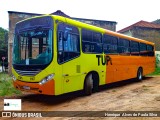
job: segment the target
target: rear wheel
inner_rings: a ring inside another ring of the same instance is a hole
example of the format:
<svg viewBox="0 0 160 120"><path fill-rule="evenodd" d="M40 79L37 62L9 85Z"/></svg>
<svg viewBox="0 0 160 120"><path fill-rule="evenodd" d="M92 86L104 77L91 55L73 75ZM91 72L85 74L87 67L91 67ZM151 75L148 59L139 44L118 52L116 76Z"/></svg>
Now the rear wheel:
<svg viewBox="0 0 160 120"><path fill-rule="evenodd" d="M142 68L139 68L137 72L137 80L140 81L142 80L143 76L143 72Z"/></svg>

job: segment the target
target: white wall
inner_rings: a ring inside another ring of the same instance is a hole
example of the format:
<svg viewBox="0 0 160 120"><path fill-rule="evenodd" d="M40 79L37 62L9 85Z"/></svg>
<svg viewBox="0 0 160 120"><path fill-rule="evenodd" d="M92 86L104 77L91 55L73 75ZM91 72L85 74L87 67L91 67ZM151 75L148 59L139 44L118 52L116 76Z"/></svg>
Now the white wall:
<svg viewBox="0 0 160 120"><path fill-rule="evenodd" d="M157 55L160 62L160 51L155 51L156 55L156 57Z"/></svg>
<svg viewBox="0 0 160 120"><path fill-rule="evenodd" d="M156 55L157 58L158 56L158 67L160 67L160 51L155 51Z"/></svg>

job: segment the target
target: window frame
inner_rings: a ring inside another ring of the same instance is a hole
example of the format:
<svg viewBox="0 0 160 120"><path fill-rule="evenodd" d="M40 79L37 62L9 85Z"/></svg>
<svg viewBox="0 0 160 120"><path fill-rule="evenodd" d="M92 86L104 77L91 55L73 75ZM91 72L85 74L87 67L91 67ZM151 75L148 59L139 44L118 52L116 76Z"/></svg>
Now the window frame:
<svg viewBox="0 0 160 120"><path fill-rule="evenodd" d="M146 45L147 49L147 53L148 57L152 57L155 56L154 47L153 45L147 44ZM152 50L150 51L148 51L148 46L151 46L152 48ZM151 52L151 56L150 54Z"/></svg>
<svg viewBox="0 0 160 120"><path fill-rule="evenodd" d="M103 38L102 33L91 30L84 28L82 28L81 31L81 38L82 48L82 52L85 54L102 54L103 52L103 43L102 40L103 42L102 38L102 36ZM90 32L91 34L91 40L84 40L83 37L83 32ZM101 38L99 39L102 39L98 42L95 42L94 40L94 36L95 34L99 34ZM86 52L84 49L85 49L85 45L87 45L84 43L88 43L89 47L90 45L89 51ZM96 50L96 48L101 49L101 51L100 51L96 52L98 51L94 52L91 50L90 49L94 47L92 46L96 47L93 49ZM97 46L101 45L100 46L100 47Z"/></svg>
<svg viewBox="0 0 160 120"><path fill-rule="evenodd" d="M131 40L130 43L130 55L133 56L140 56L140 53L139 42ZM137 43L137 47L135 48L135 46L132 46L132 43ZM133 49L137 49L137 51L136 52L132 52L132 48Z"/></svg>
<svg viewBox="0 0 160 120"><path fill-rule="evenodd" d="M58 22L57 29L57 40L56 38L57 44L57 63L59 64L63 64L74 59L78 58L81 54L80 39L80 33L79 28L71 24L68 24L64 22L60 22L59 24ZM76 32L68 32L68 34L72 35L76 35L78 39L77 45L78 49L77 47L77 52L73 51L65 51L64 48L64 40L62 37L62 50L59 50L59 33L62 32L63 34L64 30L65 29L61 30L61 28L59 31L59 25L66 26L62 28L69 27L71 27L77 30L77 34ZM62 57L64 58L64 54L67 53L76 53L78 54L73 57L68 58L70 59L65 60L63 59L61 63L61 61L59 61L59 56L60 58L59 52L63 53L62 54Z"/></svg>
<svg viewBox="0 0 160 120"><path fill-rule="evenodd" d="M117 47L117 50L120 55L128 55L129 56L131 55L131 47L130 47L130 40L127 39L121 38L118 39L118 47ZM122 48L123 49L123 52L121 52L119 51L119 48ZM120 40L122 42L119 46ZM127 46L126 46L126 43L127 43ZM127 50L129 50L128 53ZM128 43L127 43L128 42Z"/></svg>
<svg viewBox="0 0 160 120"><path fill-rule="evenodd" d="M115 54L113 55L119 54L118 51L118 37L109 35L107 34L103 34L103 53L106 54ZM112 51L114 47L115 48L116 46L116 48L115 52L112 52L106 53L104 49L105 48L104 45L109 46L111 49L112 47ZM107 42L109 38L110 40L109 41L111 42L107 43L105 41L106 36L107 38L108 36Z"/></svg>

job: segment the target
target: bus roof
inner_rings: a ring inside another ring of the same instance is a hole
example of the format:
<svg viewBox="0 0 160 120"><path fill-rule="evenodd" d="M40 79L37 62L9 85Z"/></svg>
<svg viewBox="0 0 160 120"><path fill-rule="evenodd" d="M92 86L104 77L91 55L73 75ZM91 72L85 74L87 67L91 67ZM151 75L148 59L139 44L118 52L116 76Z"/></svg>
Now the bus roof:
<svg viewBox="0 0 160 120"><path fill-rule="evenodd" d="M137 38L129 36L122 34L109 30L102 28L92 25L85 23L75 20L61 16L55 15L48 14L50 15L45 15L32 17L21 21L17 23L17 24L23 21L28 20L35 18L38 18L47 16L51 16L53 19L68 23L69 24L71 24L81 28L83 28L91 30L98 32L100 32L104 34L106 34L120 38L131 40L144 43L154 45L154 44L155 43L151 42Z"/></svg>
<svg viewBox="0 0 160 120"><path fill-rule="evenodd" d="M153 42L149 42L149 41L133 37L122 34L109 30L102 28L96 26L81 22L68 18L62 17L63 16L51 15L56 19L64 21L62 22L67 22L68 24L72 24L79 27L89 29L94 31L101 32L101 33L110 35L115 36L119 38L121 38L135 41L144 43L154 45L154 43Z"/></svg>

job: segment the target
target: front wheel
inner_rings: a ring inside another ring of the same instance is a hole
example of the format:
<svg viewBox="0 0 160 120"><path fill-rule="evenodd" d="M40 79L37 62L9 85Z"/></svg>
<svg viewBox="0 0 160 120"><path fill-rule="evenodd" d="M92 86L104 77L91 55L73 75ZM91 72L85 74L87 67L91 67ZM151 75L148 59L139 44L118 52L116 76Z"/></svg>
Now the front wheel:
<svg viewBox="0 0 160 120"><path fill-rule="evenodd" d="M137 72L137 80L140 81L142 80L143 76L143 72L142 68L139 68Z"/></svg>
<svg viewBox="0 0 160 120"><path fill-rule="evenodd" d="M86 77L84 85L84 91L85 95L91 95L92 93L93 85L93 81L92 74L90 74Z"/></svg>

